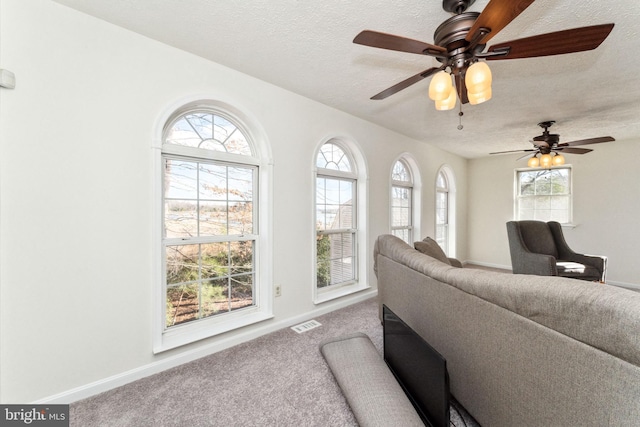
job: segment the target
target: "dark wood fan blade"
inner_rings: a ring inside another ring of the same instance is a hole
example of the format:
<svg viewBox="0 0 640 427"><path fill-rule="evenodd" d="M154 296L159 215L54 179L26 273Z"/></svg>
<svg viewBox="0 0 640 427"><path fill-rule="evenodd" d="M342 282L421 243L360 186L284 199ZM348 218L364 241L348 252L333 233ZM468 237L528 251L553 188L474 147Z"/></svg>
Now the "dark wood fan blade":
<svg viewBox="0 0 640 427"><path fill-rule="evenodd" d="M578 148L568 147L559 147L553 150L555 151L559 151L563 153L578 154L585 154L590 152L594 150L590 149Z"/></svg>
<svg viewBox="0 0 640 427"><path fill-rule="evenodd" d="M462 70L454 75L455 84L458 96L458 98L463 105L469 102L466 86L464 72Z"/></svg>
<svg viewBox="0 0 640 427"><path fill-rule="evenodd" d="M600 137L574 141L558 144L559 147L566 146L577 146L593 144L600 143L616 141L613 137L608 136L606 137Z"/></svg>
<svg viewBox="0 0 640 427"><path fill-rule="evenodd" d="M594 26L584 27L550 33L519 39L494 45L489 48L487 52L499 51L508 48L509 50L506 55L494 56L488 56L486 60L496 60L525 58L555 55L591 50L596 48L604 41L611 31L615 24L603 24Z"/></svg>
<svg viewBox="0 0 640 427"><path fill-rule="evenodd" d="M372 100L379 100L384 99L414 84L442 69L441 68L433 67L406 79L371 97Z"/></svg>
<svg viewBox="0 0 640 427"><path fill-rule="evenodd" d="M465 38L470 43L479 31L483 28L491 30L490 32L479 40L478 44L485 44L530 5L535 0L491 0L484 9L471 28Z"/></svg>
<svg viewBox="0 0 640 427"><path fill-rule="evenodd" d="M525 149L523 150L511 150L507 151L495 152L489 153L490 155L499 154L517 153L522 152L532 152L537 151L539 150L529 149ZM529 155L528 153L527 156Z"/></svg>
<svg viewBox="0 0 640 427"><path fill-rule="evenodd" d="M442 47L403 37L369 30L365 30L360 33L354 38L353 43L379 48L397 51L435 56L446 56L447 50Z"/></svg>

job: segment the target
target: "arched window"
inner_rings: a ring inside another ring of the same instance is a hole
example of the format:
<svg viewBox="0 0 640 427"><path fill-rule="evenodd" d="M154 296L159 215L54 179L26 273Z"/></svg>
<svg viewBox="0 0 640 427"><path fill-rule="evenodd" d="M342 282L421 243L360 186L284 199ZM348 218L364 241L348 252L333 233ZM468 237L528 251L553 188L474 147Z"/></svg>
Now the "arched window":
<svg viewBox="0 0 640 427"><path fill-rule="evenodd" d="M316 171L315 225L316 231L316 284L314 292L314 301L319 302L361 289L358 281L360 264L359 245L360 234L359 232L360 204L358 188L361 184L355 159L351 149L341 141L333 139L322 145L317 153L315 161ZM338 293L332 292L340 288Z"/></svg>
<svg viewBox="0 0 640 427"><path fill-rule="evenodd" d="M162 334L157 345L160 351L264 319L271 306L266 300L268 286L257 270L260 253L259 207L257 198L260 182L260 161L249 131L236 117L215 105L191 104L174 113L166 123L163 130L161 151L162 213L161 247L162 269Z"/></svg>
<svg viewBox="0 0 640 427"><path fill-rule="evenodd" d="M455 189L452 171L447 166L443 166L437 174L436 183L436 200L435 204L436 230L436 240L443 250L449 256L455 256Z"/></svg>
<svg viewBox="0 0 640 427"><path fill-rule="evenodd" d="M410 168L405 159L400 159L395 162L392 170L391 179L391 234L392 234L402 239L409 244L413 246L413 196L414 192L413 183L413 177Z"/></svg>

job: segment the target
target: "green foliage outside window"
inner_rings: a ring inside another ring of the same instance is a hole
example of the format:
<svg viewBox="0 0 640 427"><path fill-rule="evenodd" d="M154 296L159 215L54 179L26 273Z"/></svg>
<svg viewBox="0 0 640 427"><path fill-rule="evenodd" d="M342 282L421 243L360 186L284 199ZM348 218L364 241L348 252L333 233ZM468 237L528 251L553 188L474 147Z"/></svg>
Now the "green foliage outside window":
<svg viewBox="0 0 640 427"><path fill-rule="evenodd" d="M330 240L329 235L317 234L317 287L325 287L330 285L331 276L330 273Z"/></svg>

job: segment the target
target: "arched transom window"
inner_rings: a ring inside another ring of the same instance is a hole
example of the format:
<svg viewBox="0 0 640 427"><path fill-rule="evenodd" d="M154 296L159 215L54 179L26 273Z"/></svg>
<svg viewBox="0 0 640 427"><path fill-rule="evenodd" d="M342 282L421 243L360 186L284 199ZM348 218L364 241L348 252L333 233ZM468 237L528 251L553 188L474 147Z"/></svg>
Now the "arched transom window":
<svg viewBox="0 0 640 427"><path fill-rule="evenodd" d="M195 111L180 116L171 126L163 143L182 146L249 156L253 155L251 147L244 133L233 123L228 119L223 116L203 111Z"/></svg>

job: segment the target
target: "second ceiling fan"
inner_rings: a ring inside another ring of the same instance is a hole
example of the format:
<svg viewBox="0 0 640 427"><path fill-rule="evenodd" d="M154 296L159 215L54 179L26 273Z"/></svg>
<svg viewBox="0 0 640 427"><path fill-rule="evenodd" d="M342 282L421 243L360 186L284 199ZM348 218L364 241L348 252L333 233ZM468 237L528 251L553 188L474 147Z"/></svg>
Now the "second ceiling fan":
<svg viewBox="0 0 640 427"><path fill-rule="evenodd" d="M476 0L443 0L443 9L454 14L437 28L434 34L434 44L424 42L395 35L367 30L361 32L354 38L353 43L379 48L430 56L436 58L442 66L429 68L394 85L375 95L371 99L380 100L388 97L430 76L435 74L430 87L430 97L436 101L436 108L444 110L454 108L456 95L462 103L476 104L488 100L491 96L491 74L485 63L478 60L498 60L547 56L591 50L597 48L606 38L614 27L613 23L577 28L518 39L493 45L485 51L486 43L528 7L535 0L491 0L481 13L465 11ZM454 77L455 91L449 75Z"/></svg>
<svg viewBox="0 0 640 427"><path fill-rule="evenodd" d="M527 149L493 152L488 154L506 154L522 152L528 153L517 159L518 161L529 156L528 167L546 167L563 165L565 161L563 154L586 154L594 150L585 148L578 148L581 146L615 141L614 137L608 136L591 138L560 143L560 135L550 133L549 128L556 122L551 120L537 123L543 130L542 134L533 138L532 142L535 148L531 149Z"/></svg>

